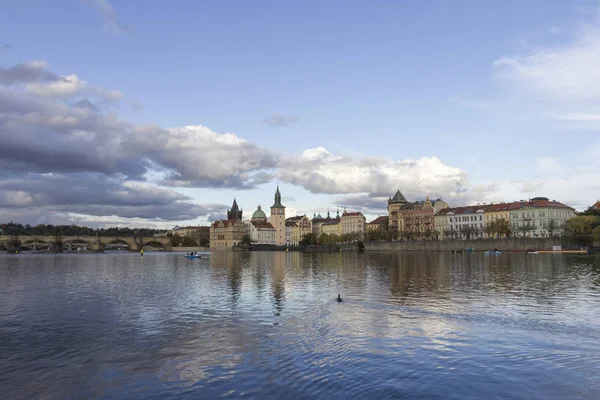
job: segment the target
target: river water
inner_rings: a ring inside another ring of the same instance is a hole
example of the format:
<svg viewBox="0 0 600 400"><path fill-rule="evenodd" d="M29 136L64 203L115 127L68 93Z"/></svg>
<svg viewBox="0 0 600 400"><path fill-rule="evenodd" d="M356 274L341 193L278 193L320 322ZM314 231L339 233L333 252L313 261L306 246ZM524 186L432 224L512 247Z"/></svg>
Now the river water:
<svg viewBox="0 0 600 400"><path fill-rule="evenodd" d="M187 398L434 399L596 399L600 398L600 258L587 256L503 254L495 257L481 254L419 253L309 254L274 252L216 253L199 260L188 260L175 253L59 255L0 255L0 392L3 399L32 399L133 398L154 399ZM334 301L339 292L345 301Z"/></svg>

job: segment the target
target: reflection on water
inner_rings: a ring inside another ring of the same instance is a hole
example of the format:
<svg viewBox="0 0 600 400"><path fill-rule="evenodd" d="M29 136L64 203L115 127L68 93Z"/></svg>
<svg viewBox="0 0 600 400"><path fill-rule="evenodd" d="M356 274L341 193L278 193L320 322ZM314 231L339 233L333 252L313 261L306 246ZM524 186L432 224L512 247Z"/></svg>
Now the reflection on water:
<svg viewBox="0 0 600 400"><path fill-rule="evenodd" d="M27 255L0 255L0 390L4 398L212 398L408 398L600 398L600 259L580 256L506 254L491 257L480 254L422 253L309 254L276 252L212 253L209 259L188 260L177 254L105 254L41 256ZM345 300L340 304L334 300L339 292Z"/></svg>

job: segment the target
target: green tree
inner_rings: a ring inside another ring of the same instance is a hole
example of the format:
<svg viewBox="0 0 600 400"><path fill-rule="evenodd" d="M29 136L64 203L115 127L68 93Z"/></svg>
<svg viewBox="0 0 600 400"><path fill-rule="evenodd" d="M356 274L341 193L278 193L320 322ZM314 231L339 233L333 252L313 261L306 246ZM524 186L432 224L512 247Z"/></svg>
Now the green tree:
<svg viewBox="0 0 600 400"><path fill-rule="evenodd" d="M193 247L197 246L197 242L195 237L191 236L184 236L182 239L181 245L185 247Z"/></svg>
<svg viewBox="0 0 600 400"><path fill-rule="evenodd" d="M593 240L597 242L600 241L600 225L597 225L592 231L592 236Z"/></svg>
<svg viewBox="0 0 600 400"><path fill-rule="evenodd" d="M320 237L319 235L319 241L318 239L319 244L328 244L329 239L329 235L325 233L321 233Z"/></svg>
<svg viewBox="0 0 600 400"><path fill-rule="evenodd" d="M494 221L494 232L497 236L498 237L506 237L510 236L511 232L509 221L503 218Z"/></svg>
<svg viewBox="0 0 600 400"><path fill-rule="evenodd" d="M177 247L179 247L182 243L182 238L180 235L176 234L174 234L171 238L171 240L172 246Z"/></svg>
<svg viewBox="0 0 600 400"><path fill-rule="evenodd" d="M251 242L251 238L249 234L244 234L241 239L241 244L244 245L250 245L252 241Z"/></svg>
<svg viewBox="0 0 600 400"><path fill-rule="evenodd" d="M592 231L600 224L599 217L588 215L582 215L573 217L566 221L565 228L565 234L579 244L583 245L587 245L591 243L593 239Z"/></svg>
<svg viewBox="0 0 600 400"><path fill-rule="evenodd" d="M308 233L303 235L299 243L301 245L312 245L317 243L317 241L316 236L312 233Z"/></svg>

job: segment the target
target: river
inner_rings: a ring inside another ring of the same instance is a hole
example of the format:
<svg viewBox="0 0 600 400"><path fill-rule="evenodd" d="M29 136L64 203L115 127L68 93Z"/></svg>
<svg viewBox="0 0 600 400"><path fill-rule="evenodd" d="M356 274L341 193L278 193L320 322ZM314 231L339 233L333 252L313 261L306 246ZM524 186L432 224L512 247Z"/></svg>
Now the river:
<svg viewBox="0 0 600 400"><path fill-rule="evenodd" d="M123 254L0 255L0 391L3 399L174 398L405 399L596 399L600 398L600 258L579 255L525 254L378 253L307 254L291 252L256 252L248 253L216 253L199 260L188 260L178 253ZM335 301L339 292L344 302Z"/></svg>

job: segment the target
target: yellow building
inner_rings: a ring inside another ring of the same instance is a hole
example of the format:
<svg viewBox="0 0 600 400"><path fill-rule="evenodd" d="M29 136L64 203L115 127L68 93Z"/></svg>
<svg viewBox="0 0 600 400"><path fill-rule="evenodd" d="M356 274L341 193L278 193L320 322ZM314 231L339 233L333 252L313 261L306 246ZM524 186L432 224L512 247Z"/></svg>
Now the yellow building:
<svg viewBox="0 0 600 400"><path fill-rule="evenodd" d="M510 203L505 203L491 204L487 205L485 209L484 216L485 227L489 227L494 221L499 220L504 220L508 222L510 221L510 211L518 208L518 203L514 202ZM496 235L492 234L486 233L486 237L490 238Z"/></svg>
<svg viewBox="0 0 600 400"><path fill-rule="evenodd" d="M367 231L380 231L384 232L387 231L388 226L389 222L389 217L387 216L381 216L367 224Z"/></svg>
<svg viewBox="0 0 600 400"><path fill-rule="evenodd" d="M366 219L364 215L360 212L347 212L345 209L341 217L341 234L351 236L356 240L363 240L365 236L366 226Z"/></svg>
<svg viewBox="0 0 600 400"><path fill-rule="evenodd" d="M342 232L341 229L341 222L338 220L334 220L329 222L324 222L321 226L321 232L330 235L334 234L340 236Z"/></svg>
<svg viewBox="0 0 600 400"><path fill-rule="evenodd" d="M282 246L286 245L286 238L285 215L285 207L281 203L281 196L278 185L277 187L274 204L271 208L270 224L274 227L276 232L275 237L275 241L276 245Z"/></svg>
<svg viewBox="0 0 600 400"><path fill-rule="evenodd" d="M243 236L248 233L246 225L245 223L239 220L220 220L213 223L210 228L210 249L229 249L240 244Z"/></svg>
<svg viewBox="0 0 600 400"><path fill-rule="evenodd" d="M294 246L298 246L303 237L307 234L312 234L312 223L310 219L305 215L293 217L286 219L286 226L290 227L290 233L289 244Z"/></svg>

